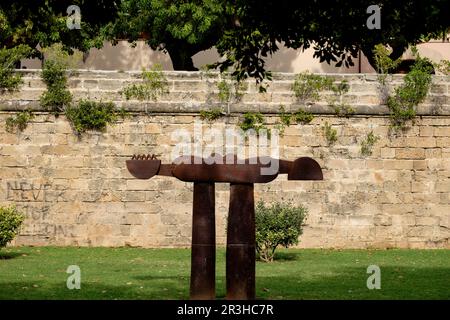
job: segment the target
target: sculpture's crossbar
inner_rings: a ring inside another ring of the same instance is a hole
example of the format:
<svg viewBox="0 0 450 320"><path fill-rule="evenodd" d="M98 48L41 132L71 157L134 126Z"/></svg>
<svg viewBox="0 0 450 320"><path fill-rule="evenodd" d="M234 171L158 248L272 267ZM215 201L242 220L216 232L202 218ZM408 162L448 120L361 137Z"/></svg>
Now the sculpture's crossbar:
<svg viewBox="0 0 450 320"><path fill-rule="evenodd" d="M227 156L223 157L215 156L205 159L194 157L182 157L175 159L174 164L163 164L152 155L133 156L131 160L126 161L127 167L130 173L135 177L139 179L148 179L156 175L169 176L173 176L183 181L190 182L217 182L240 183L266 183L272 181L280 174L288 174L288 180L323 180L323 175L320 165L314 160L308 157L301 157L294 161L282 160L269 157L263 157L240 160L233 156ZM277 170L265 170L275 166ZM269 171L269 175L264 173Z"/></svg>

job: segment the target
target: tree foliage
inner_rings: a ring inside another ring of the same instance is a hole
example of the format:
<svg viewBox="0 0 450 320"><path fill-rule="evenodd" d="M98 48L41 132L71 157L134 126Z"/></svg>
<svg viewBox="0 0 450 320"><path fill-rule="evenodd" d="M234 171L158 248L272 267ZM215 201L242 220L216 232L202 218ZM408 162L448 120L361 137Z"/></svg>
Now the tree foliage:
<svg viewBox="0 0 450 320"><path fill-rule="evenodd" d="M166 50L170 56L175 70L195 70L191 57L200 51L208 49L214 46L220 37L222 28L225 22L224 9L226 1L208 0L195 0L191 1L181 0L122 0L118 14L118 18L104 29L105 37L115 42L119 39L126 39L132 42L144 37L149 46L155 50Z"/></svg>
<svg viewBox="0 0 450 320"><path fill-rule="evenodd" d="M369 15L365 12L374 1L337 0L332 3L315 0L292 1L284 0L266 0L263 5L258 0L236 0L234 6L229 6L230 14L235 17L235 24L226 30L217 45L220 53L226 56L226 60L216 64L223 70L233 66L235 75L238 79L253 77L260 81L271 76L265 69L265 58L278 50L280 42L289 48L300 49L314 48L314 56L329 63L334 62L338 65L353 65L353 60L361 49L373 66L373 48L377 44L389 45L392 49L391 58L394 60L401 56L408 46L433 37L437 37L447 31L450 26L448 15L450 11L449 1L441 0L421 1L405 0L396 1L382 0L376 1L381 9L381 29L370 29L365 25Z"/></svg>
<svg viewBox="0 0 450 320"><path fill-rule="evenodd" d="M370 15L366 11L369 6L374 4L372 0L337 0L332 3L316 0L291 1L287 0L268 0L263 2L255 0L112 0L89 1L85 0L41 0L27 1L1 0L0 5L0 47L10 48L24 43L34 49L38 44L45 47L60 41L67 51L76 48L85 51L92 47L101 47L105 39L115 43L120 39L126 39L131 42L144 38L151 48L168 51L175 70L195 70L191 57L200 51L216 46L225 59L214 65L224 71L232 66L232 74L239 80L250 76L260 81L270 78L270 72L266 71L265 58L279 50L280 44L293 49L314 48L314 56L325 62L351 66L360 49L368 57L371 64L375 63L373 49L376 44L388 45L392 48L391 59L396 60L408 46L433 38L440 38L450 27L448 16L450 5L449 0L379 0L375 3L381 7L381 29L370 30L365 24ZM67 14L66 10L69 5L79 5L82 14L81 29L70 30L66 25Z"/></svg>
<svg viewBox="0 0 450 320"><path fill-rule="evenodd" d="M21 44L25 44L34 49L38 44L42 47L47 47L55 43L63 43L64 49L70 52L75 48L85 51L93 47L100 48L103 44L103 39L100 33L100 28L115 18L117 10L117 4L120 0L116 1L102 0L91 1L85 0L34 0L30 1L2 0L0 3L0 47L12 48ZM67 20L67 8L71 5L79 5L81 12L81 29L69 29L66 24ZM34 51L34 56L40 56L39 51Z"/></svg>

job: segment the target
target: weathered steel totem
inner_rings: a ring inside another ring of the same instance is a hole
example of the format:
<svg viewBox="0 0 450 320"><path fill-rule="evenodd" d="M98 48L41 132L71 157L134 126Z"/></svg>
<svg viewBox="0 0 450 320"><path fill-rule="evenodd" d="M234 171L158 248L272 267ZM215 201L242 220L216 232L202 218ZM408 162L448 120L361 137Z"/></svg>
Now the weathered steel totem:
<svg viewBox="0 0 450 320"><path fill-rule="evenodd" d="M230 183L230 198L227 233L226 264L226 277L227 299L255 299L255 222L254 183L267 183L273 180L280 174L288 174L288 180L323 180L323 175L319 164L313 159L306 157L299 158L294 161L281 160L265 157L238 160L236 156L229 155L222 158L214 155L206 159L194 157L180 157L171 164L163 164L153 155L137 155L126 161L127 168L132 175L139 179L149 179L155 175L176 177L183 182L194 182L193 200L192 241L190 295L191 299L215 299L215 183ZM276 170L269 170L269 164L277 163Z"/></svg>

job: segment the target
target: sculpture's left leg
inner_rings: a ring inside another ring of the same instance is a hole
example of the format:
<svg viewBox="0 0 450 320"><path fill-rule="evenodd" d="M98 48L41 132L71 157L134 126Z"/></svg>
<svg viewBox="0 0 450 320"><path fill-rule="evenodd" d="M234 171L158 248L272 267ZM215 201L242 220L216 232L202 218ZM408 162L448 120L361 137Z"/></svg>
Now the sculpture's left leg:
<svg viewBox="0 0 450 320"><path fill-rule="evenodd" d="M230 202L228 219L227 236L226 269L226 273L227 299L255 299L255 219L254 196L254 188L253 184L236 184L232 183L230 186Z"/></svg>

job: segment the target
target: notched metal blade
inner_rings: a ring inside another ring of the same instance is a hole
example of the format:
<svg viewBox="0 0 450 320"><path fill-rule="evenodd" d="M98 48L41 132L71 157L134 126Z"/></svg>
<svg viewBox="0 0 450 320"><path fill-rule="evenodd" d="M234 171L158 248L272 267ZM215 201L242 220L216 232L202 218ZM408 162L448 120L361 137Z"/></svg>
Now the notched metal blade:
<svg viewBox="0 0 450 320"><path fill-rule="evenodd" d="M161 160L126 160L126 165L128 170L135 178L142 179L149 179L158 173L159 169L161 165Z"/></svg>

